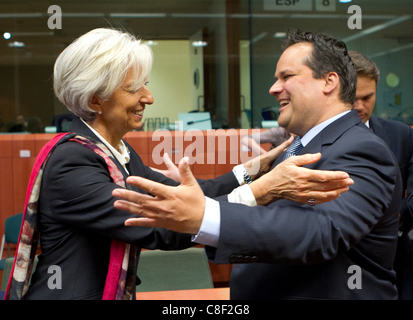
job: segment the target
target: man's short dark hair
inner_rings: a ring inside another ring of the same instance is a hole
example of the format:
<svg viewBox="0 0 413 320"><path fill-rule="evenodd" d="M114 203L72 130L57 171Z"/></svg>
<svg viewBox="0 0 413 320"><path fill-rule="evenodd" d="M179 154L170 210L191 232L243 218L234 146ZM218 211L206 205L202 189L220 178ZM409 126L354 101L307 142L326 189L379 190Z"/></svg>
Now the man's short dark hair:
<svg viewBox="0 0 413 320"><path fill-rule="evenodd" d="M313 77L316 79L320 79L330 72L335 72L338 74L340 81L340 98L343 102L353 104L356 96L357 82L357 75L355 67L348 53L347 48L344 42L325 34L312 32L304 32L298 29L294 29L289 31L286 39L283 45L283 50L285 50L292 45L300 43L311 43L313 47L312 53L304 63L313 71Z"/></svg>
<svg viewBox="0 0 413 320"><path fill-rule="evenodd" d="M380 72L378 68L375 63L364 55L356 51L350 51L349 54L351 58L355 65L357 74L359 76L364 76L375 80L376 84L376 86L380 78Z"/></svg>

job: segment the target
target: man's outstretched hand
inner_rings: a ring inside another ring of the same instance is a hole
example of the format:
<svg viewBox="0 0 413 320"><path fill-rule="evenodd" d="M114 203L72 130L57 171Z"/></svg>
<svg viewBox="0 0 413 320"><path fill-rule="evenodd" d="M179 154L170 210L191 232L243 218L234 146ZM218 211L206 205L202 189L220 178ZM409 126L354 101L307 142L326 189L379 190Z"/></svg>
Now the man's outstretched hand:
<svg viewBox="0 0 413 320"><path fill-rule="evenodd" d="M125 226L157 227L166 228L177 232L184 233L194 234L198 233L202 223L205 207L205 198L203 192L188 166L188 158L183 158L179 164L179 170L182 182L178 187L168 186L149 180L139 177L127 177L127 183L137 187L148 192L149 196L134 191L123 189L115 189L112 196L122 199L115 202L114 205L117 209L128 211L140 216L139 218L132 218L125 221Z"/></svg>

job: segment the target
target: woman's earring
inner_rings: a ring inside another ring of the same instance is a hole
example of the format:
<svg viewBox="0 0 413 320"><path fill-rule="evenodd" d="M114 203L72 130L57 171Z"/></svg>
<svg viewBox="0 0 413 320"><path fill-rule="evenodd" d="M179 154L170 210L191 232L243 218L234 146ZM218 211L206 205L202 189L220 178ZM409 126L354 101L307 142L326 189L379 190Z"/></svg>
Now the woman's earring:
<svg viewBox="0 0 413 320"><path fill-rule="evenodd" d="M98 114L101 115L102 113L102 111L99 111Z"/></svg>

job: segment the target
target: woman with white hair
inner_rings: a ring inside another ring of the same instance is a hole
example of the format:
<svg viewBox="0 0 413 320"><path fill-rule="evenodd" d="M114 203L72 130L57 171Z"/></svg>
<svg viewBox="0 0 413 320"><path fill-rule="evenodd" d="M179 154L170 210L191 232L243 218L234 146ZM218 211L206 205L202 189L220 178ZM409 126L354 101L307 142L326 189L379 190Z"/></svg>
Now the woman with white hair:
<svg viewBox="0 0 413 320"><path fill-rule="evenodd" d="M114 240L132 245L130 249L132 258L138 257L141 248L169 250L186 248L192 246L191 235L185 235L158 228L129 228L124 226L125 221L131 214L114 208L112 192L118 185L111 175L108 160L80 143L70 141L57 145L45 165L38 203L37 216L40 234L41 254L25 299L104 299L105 284L109 280L108 271L111 267L111 247ZM78 38L62 52L55 63L54 74L54 89L57 96L75 115L69 131L86 137L97 145L106 147L110 152L110 157L120 172L122 182L129 175L137 175L169 185L177 185L177 183L144 165L137 153L121 138L128 132L142 127L142 119L145 108L153 103L153 98L147 84L151 70L153 58L151 50L129 33L108 29L96 29ZM234 175L230 173L225 176L203 184L203 190L213 196L226 194L239 185ZM61 290L50 285L51 277L49 266L58 266L61 271ZM130 267L134 291L138 258L132 260ZM134 298L134 294L130 293L127 298Z"/></svg>

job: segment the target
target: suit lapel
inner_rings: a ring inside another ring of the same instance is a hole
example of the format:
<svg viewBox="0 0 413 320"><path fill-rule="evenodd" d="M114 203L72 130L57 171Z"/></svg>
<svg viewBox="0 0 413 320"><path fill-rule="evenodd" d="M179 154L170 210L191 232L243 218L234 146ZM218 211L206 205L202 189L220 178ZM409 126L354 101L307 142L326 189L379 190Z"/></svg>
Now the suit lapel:
<svg viewBox="0 0 413 320"><path fill-rule="evenodd" d="M304 148L300 154L309 153L314 153L321 152L323 146L329 145L333 144L336 140L352 127L362 123L356 111L353 110L347 114L340 118L335 121L322 130L319 134L312 139L308 145Z"/></svg>
<svg viewBox="0 0 413 320"><path fill-rule="evenodd" d="M392 150L392 140L379 118L373 117L371 117L370 120L370 126L373 132L379 137L386 142L386 143Z"/></svg>

